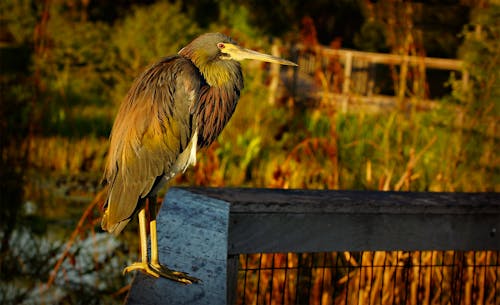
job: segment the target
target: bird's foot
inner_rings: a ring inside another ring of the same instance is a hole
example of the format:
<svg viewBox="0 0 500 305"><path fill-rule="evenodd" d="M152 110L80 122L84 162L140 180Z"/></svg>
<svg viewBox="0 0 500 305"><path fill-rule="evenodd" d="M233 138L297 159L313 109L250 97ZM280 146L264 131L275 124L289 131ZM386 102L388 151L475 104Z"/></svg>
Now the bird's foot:
<svg viewBox="0 0 500 305"><path fill-rule="evenodd" d="M187 273L172 270L159 264L148 263L144 262L137 262L127 267L123 270L123 274L136 270L138 270L148 275L152 276L156 278L163 277L180 283L187 284L198 283L200 280L194 277L189 276Z"/></svg>
<svg viewBox="0 0 500 305"><path fill-rule="evenodd" d="M179 271L172 270L158 263L152 263L148 265L150 266L149 267L156 271L159 276L175 281L185 284L188 284L197 283L201 281L197 278L190 276L186 273Z"/></svg>
<svg viewBox="0 0 500 305"><path fill-rule="evenodd" d="M150 264L146 262L136 262L128 266L123 270L123 274L136 270L138 270L148 275L152 276L156 278L160 277L160 274L150 267Z"/></svg>

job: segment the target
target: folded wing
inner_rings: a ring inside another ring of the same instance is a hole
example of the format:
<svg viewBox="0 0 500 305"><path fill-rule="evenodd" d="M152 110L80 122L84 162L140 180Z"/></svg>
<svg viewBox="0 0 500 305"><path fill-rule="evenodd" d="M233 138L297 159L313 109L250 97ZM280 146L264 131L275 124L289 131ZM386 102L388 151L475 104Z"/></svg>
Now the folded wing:
<svg viewBox="0 0 500 305"><path fill-rule="evenodd" d="M110 146L104 178L104 182L108 184L108 194L105 213L102 222L102 228L118 235L139 208L141 204L163 177L170 178L186 167L179 166L179 156L193 155L192 149L196 149L196 142L197 130L196 121L193 117L194 109L199 97L201 78L199 73L195 66L188 60L179 56L174 56L165 59L153 65L136 79L119 110L112 130Z"/></svg>

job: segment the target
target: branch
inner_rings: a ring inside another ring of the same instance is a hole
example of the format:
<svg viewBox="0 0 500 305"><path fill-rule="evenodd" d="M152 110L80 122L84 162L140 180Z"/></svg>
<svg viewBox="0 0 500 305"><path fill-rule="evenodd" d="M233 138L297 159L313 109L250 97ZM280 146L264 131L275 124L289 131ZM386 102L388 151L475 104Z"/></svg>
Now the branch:
<svg viewBox="0 0 500 305"><path fill-rule="evenodd" d="M66 244L64 252L60 256L56 263L48 280L46 284L47 289L51 287L54 282L60 268L62 264L68 256L71 248L73 245L77 237L85 223L85 221L91 214L95 207L104 200L105 192L105 188L98 193L92 201L87 207L80 219L77 225Z"/></svg>

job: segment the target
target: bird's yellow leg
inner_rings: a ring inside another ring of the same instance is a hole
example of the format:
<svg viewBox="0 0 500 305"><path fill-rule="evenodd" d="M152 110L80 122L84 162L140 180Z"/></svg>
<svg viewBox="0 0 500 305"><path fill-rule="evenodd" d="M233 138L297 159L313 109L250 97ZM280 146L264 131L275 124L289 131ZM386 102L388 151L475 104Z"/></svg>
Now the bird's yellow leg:
<svg viewBox="0 0 500 305"><path fill-rule="evenodd" d="M147 244L146 223L146 219L145 208L143 208L138 212L139 224L139 231L141 247L141 262L137 262L125 268L123 271L124 274L134 270L139 270L154 277L159 278L160 274L151 268L148 262Z"/></svg>
<svg viewBox="0 0 500 305"><path fill-rule="evenodd" d="M150 222L151 253L151 262L149 266L160 276L172 280L182 283L186 284L190 284L194 283L199 282L199 279L190 276L183 272L175 271L168 268L160 264L158 256L157 228L155 204L151 204L150 200L150 212L152 216L152 220Z"/></svg>

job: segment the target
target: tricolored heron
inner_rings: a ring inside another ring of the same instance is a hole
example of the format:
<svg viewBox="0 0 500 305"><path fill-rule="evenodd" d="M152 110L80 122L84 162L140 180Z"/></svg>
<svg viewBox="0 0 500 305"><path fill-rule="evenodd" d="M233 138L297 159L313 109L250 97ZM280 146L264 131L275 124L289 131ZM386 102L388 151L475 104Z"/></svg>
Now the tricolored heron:
<svg viewBox="0 0 500 305"><path fill-rule="evenodd" d="M160 264L158 256L156 221L156 198L158 190L170 179L196 162L196 151L211 144L221 132L233 114L243 87L243 78L239 60L252 59L286 65L297 66L293 62L240 47L231 38L219 33L209 33L200 36L179 51L177 55L167 57L149 67L136 79L120 107L111 132L109 151L103 181L107 188L107 197L102 223L102 229L118 235L134 216L138 214L141 250L141 260L125 268L124 273L134 270L140 270L155 277L163 277L186 284L199 281L185 273L171 270ZM149 204L149 219L151 250L151 260L148 262L146 227L146 200Z"/></svg>

